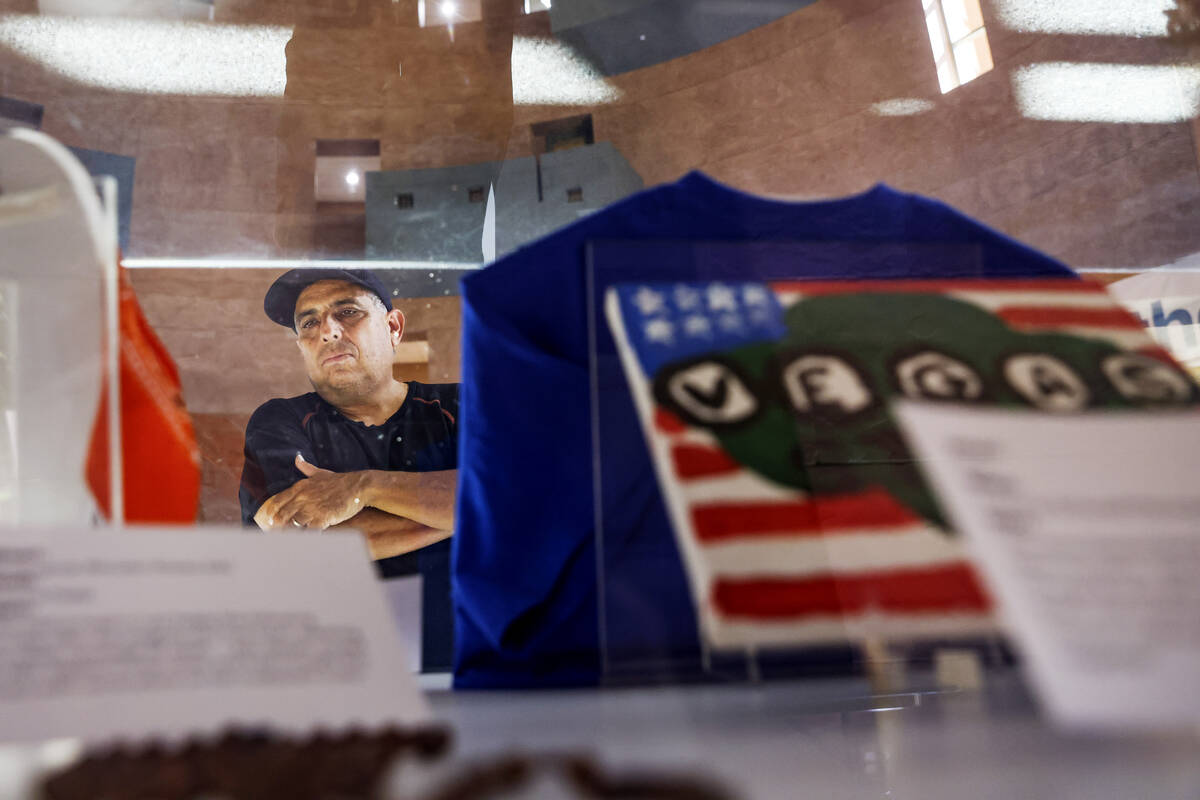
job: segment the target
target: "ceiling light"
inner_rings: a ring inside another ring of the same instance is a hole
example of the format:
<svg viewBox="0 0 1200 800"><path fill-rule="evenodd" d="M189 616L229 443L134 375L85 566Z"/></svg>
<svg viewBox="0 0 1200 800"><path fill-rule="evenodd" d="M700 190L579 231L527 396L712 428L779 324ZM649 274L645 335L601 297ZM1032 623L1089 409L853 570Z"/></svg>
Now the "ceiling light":
<svg viewBox="0 0 1200 800"><path fill-rule="evenodd" d="M876 114L882 116L906 116L915 115L927 112L935 108L934 103L926 99L914 98L895 98L874 103L870 109Z"/></svg>
<svg viewBox="0 0 1200 800"><path fill-rule="evenodd" d="M144 19L19 15L0 15L0 45L82 85L129 93L238 96L283 96L287 80L286 45L292 36L292 28L275 26L235 25Z"/></svg>
<svg viewBox="0 0 1200 800"><path fill-rule="evenodd" d="M621 92L606 81L593 66L566 44L554 40L520 36L514 36L511 59L513 102L519 105L590 105L614 102L621 97Z"/></svg>
<svg viewBox="0 0 1200 800"><path fill-rule="evenodd" d="M358 172L354 171L351 171L346 174L345 179L346 183L351 187L357 187L360 181L360 176Z"/></svg>
<svg viewBox="0 0 1200 800"><path fill-rule="evenodd" d="M1200 67L1051 62L1034 64L1014 70L1012 77L1015 98L1022 115L1032 119L1124 123L1174 123L1188 120L1200 113Z"/></svg>
<svg viewBox="0 0 1200 800"><path fill-rule="evenodd" d="M1176 7L1176 0L994 0L994 10L1001 24L1009 29L1031 33L1144 37L1165 36L1167 23L1165 12Z"/></svg>
<svg viewBox="0 0 1200 800"><path fill-rule="evenodd" d="M212 21L214 12L214 0L37 0L36 6L40 14L79 17L105 16L131 18L188 19Z"/></svg>
<svg viewBox="0 0 1200 800"><path fill-rule="evenodd" d="M439 9L442 16L447 19L451 18L458 12L457 4L451 0L446 0L440 4Z"/></svg>

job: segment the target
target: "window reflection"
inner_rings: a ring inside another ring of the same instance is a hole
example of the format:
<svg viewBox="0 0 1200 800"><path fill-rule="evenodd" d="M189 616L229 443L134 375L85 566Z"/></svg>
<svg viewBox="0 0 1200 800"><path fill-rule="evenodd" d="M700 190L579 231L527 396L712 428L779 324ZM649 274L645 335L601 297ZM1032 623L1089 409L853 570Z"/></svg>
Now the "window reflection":
<svg viewBox="0 0 1200 800"><path fill-rule="evenodd" d="M993 61L978 0L924 0L926 27L929 35L941 91L946 93L972 80L993 68Z"/></svg>

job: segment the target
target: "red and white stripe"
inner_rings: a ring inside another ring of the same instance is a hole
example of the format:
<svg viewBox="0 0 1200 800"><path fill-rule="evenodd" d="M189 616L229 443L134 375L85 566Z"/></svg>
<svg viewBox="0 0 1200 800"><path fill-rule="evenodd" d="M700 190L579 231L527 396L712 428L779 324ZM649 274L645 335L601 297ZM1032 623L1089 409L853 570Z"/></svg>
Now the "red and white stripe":
<svg viewBox="0 0 1200 800"><path fill-rule="evenodd" d="M938 293L974 304L997 315L1015 329L1026 331L1049 330L1105 340L1122 349L1137 350L1149 344L1144 327L1134 315L1114 302L1102 286L1080 281L1057 279L1021 279L1017 280L907 281L884 281L859 283L816 281L795 281L772 283L771 287L785 308L805 297L852 293Z"/></svg>
<svg viewBox="0 0 1200 800"><path fill-rule="evenodd" d="M710 432L687 425L654 403L648 380L630 380L688 571L706 640L716 648L764 647L883 638L908 638L974 635L996 631L992 606L957 542L877 488L846 496L815 496L768 480L730 459ZM1016 329L1062 331L1106 340L1121 348L1160 355L1135 317L1116 306L1102 288L1074 281L1024 280L1004 281L787 282L771 285L784 307L805 297L850 292L938 292L970 302L999 315ZM627 373L641 375L640 367L627 347L621 347ZM623 320L613 320L619 341L623 338ZM620 315L615 303L610 308L610 320Z"/></svg>
<svg viewBox="0 0 1200 800"><path fill-rule="evenodd" d="M879 490L838 497L813 497L800 490L776 484L730 459L710 432L689 426L657 406L654 411L656 464L666 475L667 495L676 529L687 532L681 541L700 608L701 623L710 645L720 648L760 647L843 641L882 636L904 637L978 634L994 630L988 602L956 542Z"/></svg>

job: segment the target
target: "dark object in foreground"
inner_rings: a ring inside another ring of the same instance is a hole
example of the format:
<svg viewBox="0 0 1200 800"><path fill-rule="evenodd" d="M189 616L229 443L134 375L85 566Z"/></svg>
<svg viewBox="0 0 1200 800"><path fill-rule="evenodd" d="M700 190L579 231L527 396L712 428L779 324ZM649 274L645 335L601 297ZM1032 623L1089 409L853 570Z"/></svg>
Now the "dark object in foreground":
<svg viewBox="0 0 1200 800"><path fill-rule="evenodd" d="M319 734L302 739L237 728L213 740L193 740L175 749L152 743L138 748L115 747L90 751L76 764L49 777L43 782L41 796L47 800L179 800L210 796L239 800L280 798L303 800L370 798L377 796L378 786L395 758L409 753L427 761L444 755L452 744L450 731L436 728L409 730L388 728L374 734L356 730L337 735Z"/></svg>
<svg viewBox="0 0 1200 800"><path fill-rule="evenodd" d="M226 800L381 800L384 781L396 758L410 754L422 761L434 761L449 751L452 736L447 729L402 730L389 728L377 733L354 731L335 736L321 734L301 739L252 730L231 730L215 741L192 741L172 750L157 744L91 750L74 765L48 777L42 783L40 797L46 800L191 800L216 796ZM733 800L733 795L705 778L650 769L609 774L591 757L569 754L513 754L453 766L409 800L482 800L521 794L536 778L558 776L574 796L591 800Z"/></svg>
<svg viewBox="0 0 1200 800"><path fill-rule="evenodd" d="M591 757L579 755L532 755L514 754L466 765L430 790L402 800L488 800L492 798L545 796L539 793L529 794L529 787L541 777L558 777L569 790L568 796L590 800L733 800L733 795L709 779L654 769L628 770L618 774L607 772Z"/></svg>

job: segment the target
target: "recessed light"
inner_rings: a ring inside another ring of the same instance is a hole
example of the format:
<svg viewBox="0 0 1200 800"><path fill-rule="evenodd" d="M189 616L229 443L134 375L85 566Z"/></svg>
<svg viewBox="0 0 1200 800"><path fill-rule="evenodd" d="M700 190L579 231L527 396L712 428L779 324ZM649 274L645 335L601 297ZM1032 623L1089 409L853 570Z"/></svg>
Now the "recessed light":
<svg viewBox="0 0 1200 800"><path fill-rule="evenodd" d="M356 171L349 171L345 177L346 183L351 187L356 187L360 181L360 174Z"/></svg>

